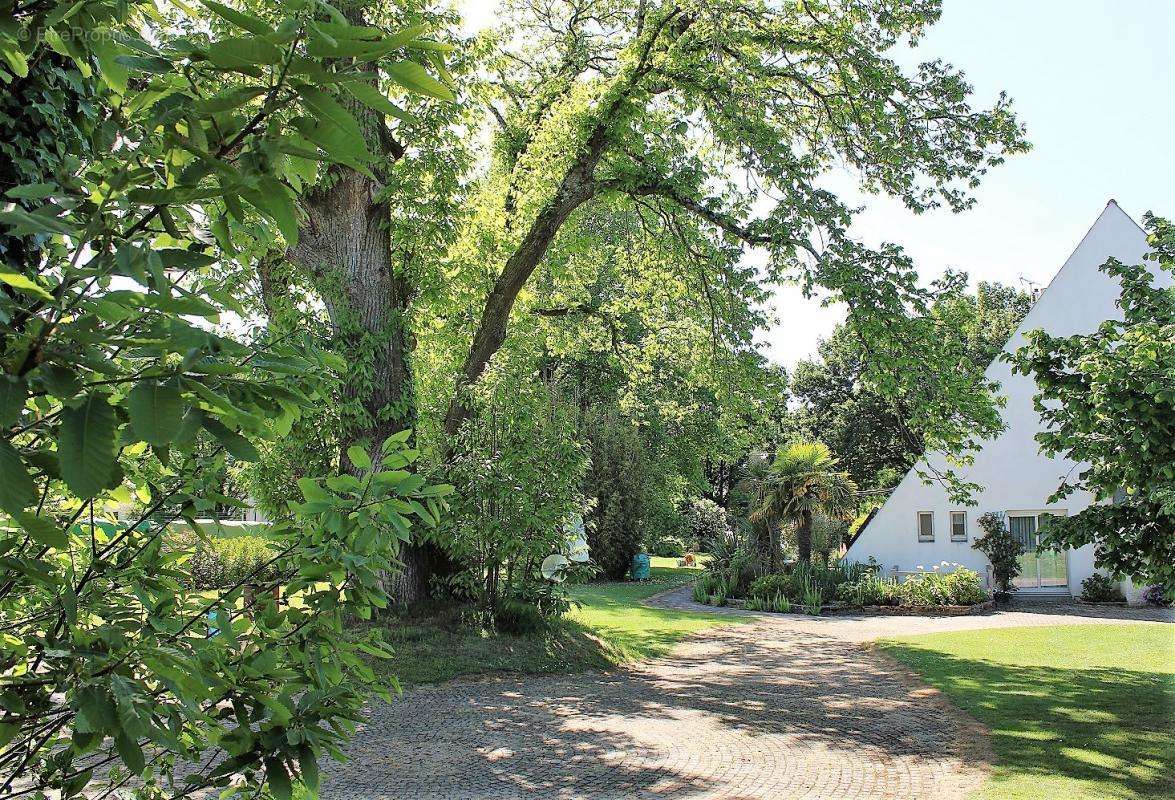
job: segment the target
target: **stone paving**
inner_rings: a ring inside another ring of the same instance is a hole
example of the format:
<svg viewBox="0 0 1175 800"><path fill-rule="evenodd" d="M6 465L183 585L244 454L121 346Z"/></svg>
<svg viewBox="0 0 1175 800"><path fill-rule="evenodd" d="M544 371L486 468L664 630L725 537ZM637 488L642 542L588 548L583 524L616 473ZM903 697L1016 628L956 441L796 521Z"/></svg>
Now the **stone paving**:
<svg viewBox="0 0 1175 800"><path fill-rule="evenodd" d="M746 624L712 629L686 640L668 657L624 671L570 676L465 680L412 690L395 703L375 705L349 748L350 762L324 765L324 800L522 798L691 798L845 800L860 798L962 798L982 784L990 762L986 732L889 658L858 643L881 635L989 626L1091 621L1052 609L1046 622L1028 610L962 618L858 617L805 618L792 615L756 615ZM651 600L652 605L723 613L748 614L693 605L686 588Z"/></svg>

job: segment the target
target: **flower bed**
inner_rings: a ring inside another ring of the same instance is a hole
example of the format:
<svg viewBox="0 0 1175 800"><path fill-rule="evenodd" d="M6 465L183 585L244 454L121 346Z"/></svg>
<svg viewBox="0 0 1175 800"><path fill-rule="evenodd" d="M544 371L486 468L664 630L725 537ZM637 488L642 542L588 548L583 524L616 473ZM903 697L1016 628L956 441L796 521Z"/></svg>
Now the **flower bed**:
<svg viewBox="0 0 1175 800"><path fill-rule="evenodd" d="M962 616L982 613L994 609L995 601L990 599L985 601L970 605L904 606L882 605L854 605L843 603L833 603L825 604L820 607L820 615L857 614L864 614L899 616ZM746 600L728 598L725 604L730 607L759 611L765 613L785 613L802 614L809 613L802 604L794 604L790 611L781 611L759 608L748 608Z"/></svg>
<svg viewBox="0 0 1175 800"><path fill-rule="evenodd" d="M742 597L732 595L729 584L719 576L705 573L695 586L694 595L696 601L716 605L734 605L748 610L784 613L795 611L809 614L858 612L899 615L961 615L981 612L992 607L992 598L983 588L978 574L959 565L945 563L911 576L901 582L883 577L873 569L844 568L821 570L799 565L790 571L763 575L751 582Z"/></svg>
<svg viewBox="0 0 1175 800"><path fill-rule="evenodd" d="M994 600L988 600L969 605L908 606L884 606L876 605L853 607L847 606L832 610L828 613L855 613L862 612L880 615L911 616L921 615L940 616L962 616L980 613L991 610L994 606Z"/></svg>

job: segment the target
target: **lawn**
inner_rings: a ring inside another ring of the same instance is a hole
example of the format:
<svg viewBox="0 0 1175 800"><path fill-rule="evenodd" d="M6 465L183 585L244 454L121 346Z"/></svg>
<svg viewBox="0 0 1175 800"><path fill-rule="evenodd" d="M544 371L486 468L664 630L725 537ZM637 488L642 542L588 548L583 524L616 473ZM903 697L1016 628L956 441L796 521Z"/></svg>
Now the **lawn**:
<svg viewBox="0 0 1175 800"><path fill-rule="evenodd" d="M1075 625L945 633L882 641L881 648L916 670L958 705L990 728L997 764L992 778L976 800L1059 798L1067 800L1175 797L1171 767L1175 758L1175 628L1164 625Z"/></svg>
<svg viewBox="0 0 1175 800"><path fill-rule="evenodd" d="M675 559L653 558L650 580L646 582L588 584L571 588L572 597L581 605L569 614L571 624L577 624L608 644L617 662L642 660L664 655L679 641L688 634L721 624L728 624L733 620L714 615L656 609L641 605L640 600L691 580L701 569L677 568Z"/></svg>
<svg viewBox="0 0 1175 800"><path fill-rule="evenodd" d="M654 558L649 582L595 583L569 587L571 596L578 604L568 615L539 636L507 635L470 623L469 614L451 610L424 616L388 619L384 624L384 637L395 647L395 656L386 668L406 686L438 682L456 677L502 672L530 674L565 673L612 667L665 654L685 635L719 624L739 621L707 615L647 608L639 602L656 593L689 582L701 570L676 567L676 559Z"/></svg>

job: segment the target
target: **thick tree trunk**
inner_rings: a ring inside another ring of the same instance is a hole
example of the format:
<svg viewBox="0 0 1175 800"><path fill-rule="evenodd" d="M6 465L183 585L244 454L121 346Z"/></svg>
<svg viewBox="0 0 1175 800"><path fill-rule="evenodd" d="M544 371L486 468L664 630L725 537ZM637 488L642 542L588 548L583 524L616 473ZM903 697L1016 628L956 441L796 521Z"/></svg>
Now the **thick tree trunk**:
<svg viewBox="0 0 1175 800"><path fill-rule="evenodd" d="M797 544L799 560L803 562L811 562L812 537L812 515L810 511L801 511L797 528Z"/></svg>
<svg viewBox="0 0 1175 800"><path fill-rule="evenodd" d="M361 422L344 427L340 450L360 441L376 449L387 436L415 425L414 387L410 367L410 336L405 317L412 290L395 272L387 223L388 207L373 201L378 188L371 179L349 170L338 170L330 187L310 193L302 203L307 216L296 246L290 249L289 258L314 276L334 329L350 362L352 374L343 387L343 399L358 406ZM387 588L393 600L402 605L427 599L431 574L449 564L446 555L433 544L411 544L402 548L403 571L389 576ZM341 459L344 470L350 466L345 457Z"/></svg>

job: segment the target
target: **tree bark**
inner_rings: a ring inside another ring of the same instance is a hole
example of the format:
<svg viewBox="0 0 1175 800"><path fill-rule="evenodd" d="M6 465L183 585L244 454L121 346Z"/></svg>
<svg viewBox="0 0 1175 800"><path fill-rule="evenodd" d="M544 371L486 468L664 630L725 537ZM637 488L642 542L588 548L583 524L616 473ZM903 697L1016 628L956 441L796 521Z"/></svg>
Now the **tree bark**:
<svg viewBox="0 0 1175 800"><path fill-rule="evenodd" d="M797 529L797 544L799 560L803 562L811 562L812 536L812 512L805 510L800 512Z"/></svg>
<svg viewBox="0 0 1175 800"><path fill-rule="evenodd" d="M592 133L581 156L565 173L555 194L538 214L520 243L507 261L487 298L472 344L462 367L457 386L446 415L444 426L450 448L462 425L473 413L467 392L485 370L490 360L505 340L510 314L518 295L545 255L558 230L574 210L595 195L598 187L591 178L605 147L606 132L602 123Z"/></svg>
<svg viewBox="0 0 1175 800"><path fill-rule="evenodd" d="M298 244L288 251L290 259L314 277L334 330L356 374L342 386L343 399L361 407L363 423L344 426L340 444L341 453L357 442L376 449L388 436L416 425L416 413L410 361L411 333L405 322L412 288L395 272L387 223L388 207L375 201L379 186L367 177L348 169L336 170L329 187L309 193L302 202L307 218L300 230ZM449 563L444 553L433 543L413 543L401 547L402 571L388 576L385 587L393 601L404 606L427 599L431 574ZM350 469L349 461L340 454L341 468Z"/></svg>

